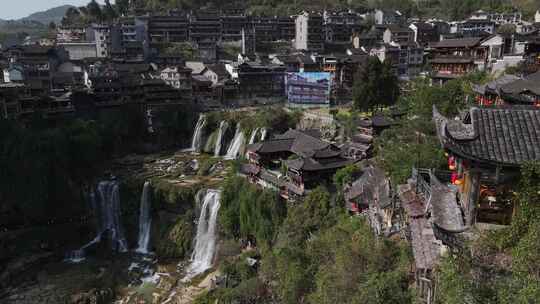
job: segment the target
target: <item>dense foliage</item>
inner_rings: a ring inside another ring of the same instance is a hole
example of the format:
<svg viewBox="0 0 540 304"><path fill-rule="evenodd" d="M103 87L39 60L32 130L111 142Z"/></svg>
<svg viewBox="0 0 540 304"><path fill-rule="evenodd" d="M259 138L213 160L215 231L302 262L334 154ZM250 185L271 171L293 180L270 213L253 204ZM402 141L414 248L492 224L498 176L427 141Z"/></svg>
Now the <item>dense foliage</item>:
<svg viewBox="0 0 540 304"><path fill-rule="evenodd" d="M94 120L71 119L54 122L43 119L39 114L26 123L9 120L0 120L0 205L1 222L13 226L25 225L65 219L84 211L87 199L84 192L103 171L103 167L114 157L138 151L144 152L146 142L160 147L178 144L181 138L189 138L194 125L182 125L189 123L188 117L189 111L178 113L171 111L155 119L161 131L151 136L147 133L144 115L135 108L125 108L120 111L104 111L99 113Z"/></svg>
<svg viewBox="0 0 540 304"><path fill-rule="evenodd" d="M389 61L382 62L376 57L370 57L368 60L367 66L359 71L355 78L355 81L353 89L353 104L355 109L361 111L372 111L378 108L382 108L386 106L393 105L396 101L399 95L399 91L398 80Z"/></svg>
<svg viewBox="0 0 540 304"><path fill-rule="evenodd" d="M433 105L445 116L452 117L459 115L470 103L469 99L471 82L481 83L488 78L483 74L473 74L467 77L450 81L441 86L431 86L427 80L420 79L412 82L407 89L407 93L400 97L397 107L408 111L409 115L390 128L384 131L375 141L377 160L389 175L394 184L404 183L410 175L412 167L423 168L441 168L445 163L444 155L432 121Z"/></svg>
<svg viewBox="0 0 540 304"><path fill-rule="evenodd" d="M6 213L6 224L14 220L18 224L25 224L45 218L59 218L57 213L60 209L65 214L76 212L81 206L73 203L82 200L81 193L77 192L84 180L95 173L97 163L103 159L102 150L104 139L97 125L93 122L75 121L57 128L42 128L40 123L36 123L34 127L26 128L15 122L0 119L0 132L1 136L0 145L0 200L2 207L2 211Z"/></svg>
<svg viewBox="0 0 540 304"><path fill-rule="evenodd" d="M72 9L65 17L62 23L78 22L107 21L120 15L127 15L132 8L144 9L164 13L171 9L190 10L205 8L225 8L234 5L246 8L248 12L254 15L264 15L268 16L281 15L285 16L297 14L302 11L306 11L328 9L332 10L355 9L362 13L373 9L398 10L409 17L441 18L449 21L466 19L472 12L480 9L488 11L501 12L507 12L517 9L521 10L527 18L532 18L539 5L538 0L403 0L339 0L335 1L323 0L299 0L295 1L275 0L254 0L225 2L218 0L195 1L191 0L116 0L113 6L107 0L104 6L100 8L95 5L95 0L91 0L89 4L78 9L78 16Z"/></svg>
<svg viewBox="0 0 540 304"><path fill-rule="evenodd" d="M268 190L261 191L242 177L230 177L224 182L220 211L220 223L224 232L228 237L249 239L261 242L271 242L275 233L275 228L279 226L283 220L286 210L283 202L280 200L275 192Z"/></svg>
<svg viewBox="0 0 540 304"><path fill-rule="evenodd" d="M295 14L302 10L325 9L342 9L353 8L363 12L375 8L399 10L408 16L417 16L436 17L448 19L462 19L479 9L502 12L509 11L515 8L521 9L529 17L533 15L538 6L537 0L459 0L455 1L445 0L421 0L417 1L409 0L339 0L335 1L323 0L300 0L296 1L272 0L250 0L248 1L236 1L240 5L244 5L252 14L271 15L290 15ZM140 7L156 10L164 10L172 8L189 9L194 9L202 7L224 7L232 3L215 0L198 1L188 0L139 0L134 2ZM120 7L124 9L126 0L120 0Z"/></svg>
<svg viewBox="0 0 540 304"><path fill-rule="evenodd" d="M348 217L340 206L333 206L331 194L323 187L315 188L301 203L288 204L269 192L259 190L240 177L230 177L224 185L220 218L222 228L226 235L245 238L250 235L257 240L258 250L228 259L222 263L221 270L226 276L226 286L204 294L195 303L213 303L217 300L227 303L324 303L412 303L408 290L407 265L409 261L409 254L402 243L376 238L364 219ZM339 184L356 169L349 168L340 173L336 180ZM252 267L247 264L247 257L258 259L258 263Z"/></svg>

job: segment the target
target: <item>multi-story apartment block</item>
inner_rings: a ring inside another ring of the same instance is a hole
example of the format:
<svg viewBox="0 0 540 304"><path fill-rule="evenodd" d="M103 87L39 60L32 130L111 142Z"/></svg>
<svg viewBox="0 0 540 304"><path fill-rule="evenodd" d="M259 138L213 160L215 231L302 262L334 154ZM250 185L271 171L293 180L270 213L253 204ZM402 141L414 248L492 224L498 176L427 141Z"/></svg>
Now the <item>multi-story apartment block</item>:
<svg viewBox="0 0 540 304"><path fill-rule="evenodd" d="M320 52L324 51L324 44L325 38L324 29L323 16L319 14L303 12L303 13L297 16L295 21L296 27L296 33L295 48L298 50L307 50L316 52Z"/></svg>
<svg viewBox="0 0 540 304"><path fill-rule="evenodd" d="M413 31L414 35L414 41L418 43L423 46L426 46L434 42L439 41L439 35L436 28L433 24L422 22L417 22L409 25L409 28Z"/></svg>
<svg viewBox="0 0 540 304"><path fill-rule="evenodd" d="M189 31L190 29L189 20L187 16L180 14L173 14L175 15L159 16L151 16L146 20L138 18L141 23L146 21L149 41L152 44L166 43L185 42L189 40Z"/></svg>
<svg viewBox="0 0 540 304"><path fill-rule="evenodd" d="M190 23L189 27L190 31L190 40L196 43L207 41L211 41L216 43L221 42L222 38L222 22L221 17L219 11L206 10L198 12L190 17Z"/></svg>
<svg viewBox="0 0 540 304"><path fill-rule="evenodd" d="M86 41L86 34L87 28L84 26L74 25L72 26L63 26L58 28L57 31L56 39L58 43L62 43L67 42L67 43L76 42L81 42Z"/></svg>
<svg viewBox="0 0 540 304"><path fill-rule="evenodd" d="M246 32L252 27L251 18L243 14L238 15L222 15L221 17L222 33L222 37L223 41L238 41L242 40L243 31Z"/></svg>
<svg viewBox="0 0 540 304"><path fill-rule="evenodd" d="M386 43L394 42L399 43L410 43L414 41L414 31L407 27L402 27L398 25L391 24L386 27L386 29L383 34L383 41Z"/></svg>
<svg viewBox="0 0 540 304"><path fill-rule="evenodd" d="M92 24L87 31L87 41L95 41L96 45L96 53L98 58L103 58L108 57L112 51L113 45L113 38L111 34L111 26L107 24Z"/></svg>
<svg viewBox="0 0 540 304"><path fill-rule="evenodd" d="M271 42L283 40L284 41L290 41L294 39L296 34L295 29L295 19L288 17L252 17L252 22L256 38L257 43Z"/></svg>
<svg viewBox="0 0 540 304"><path fill-rule="evenodd" d="M361 32L362 26L362 18L360 15L350 12L331 12L325 11L323 15L324 19L325 33L325 40L328 42L350 42L352 37L353 33L357 33Z"/></svg>

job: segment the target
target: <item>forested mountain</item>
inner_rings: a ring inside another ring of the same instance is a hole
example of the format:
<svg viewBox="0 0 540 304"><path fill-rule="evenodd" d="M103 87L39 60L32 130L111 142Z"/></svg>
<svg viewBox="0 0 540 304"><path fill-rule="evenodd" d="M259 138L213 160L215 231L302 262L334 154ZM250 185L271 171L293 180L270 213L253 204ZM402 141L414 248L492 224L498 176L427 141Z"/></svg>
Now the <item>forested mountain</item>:
<svg viewBox="0 0 540 304"><path fill-rule="evenodd" d="M439 17L446 19L460 19L466 17L472 12L480 9L494 11L510 11L514 9L520 9L527 17L531 17L540 6L540 0L338 0L334 1L326 0L298 0L294 1L278 0L249 0L235 2L240 5L244 5L250 12L257 14L294 14L301 10L320 9L340 9L351 8L365 10L377 8L388 9L397 9L411 16ZM234 1L206 0L201 1L185 0L136 0L137 6L152 9L163 9L174 8L193 9L205 6L222 7L231 5ZM120 6L124 5L128 0L119 0Z"/></svg>
<svg viewBox="0 0 540 304"><path fill-rule="evenodd" d="M57 23L61 21L67 10L74 6L68 5L64 5L49 9L45 11L37 12L30 15L19 20L26 21L36 21L41 23L47 25L51 22Z"/></svg>

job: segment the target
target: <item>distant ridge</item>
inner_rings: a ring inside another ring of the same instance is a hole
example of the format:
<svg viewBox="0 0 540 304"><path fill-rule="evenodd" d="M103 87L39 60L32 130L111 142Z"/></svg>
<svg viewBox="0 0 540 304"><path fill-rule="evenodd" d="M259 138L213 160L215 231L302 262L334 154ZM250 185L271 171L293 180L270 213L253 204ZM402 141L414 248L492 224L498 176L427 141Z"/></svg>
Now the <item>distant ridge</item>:
<svg viewBox="0 0 540 304"><path fill-rule="evenodd" d="M56 7L43 11L34 13L26 17L19 19L21 21L34 21L39 22L47 26L51 22L60 23L66 12L70 8L75 6L69 5L64 5Z"/></svg>

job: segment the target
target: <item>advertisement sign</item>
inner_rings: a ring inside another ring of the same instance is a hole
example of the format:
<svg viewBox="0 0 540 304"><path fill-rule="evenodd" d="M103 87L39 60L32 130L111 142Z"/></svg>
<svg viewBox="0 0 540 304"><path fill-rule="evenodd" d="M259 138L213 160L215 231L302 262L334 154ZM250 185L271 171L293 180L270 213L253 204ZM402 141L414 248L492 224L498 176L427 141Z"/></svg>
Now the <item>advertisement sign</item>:
<svg viewBox="0 0 540 304"><path fill-rule="evenodd" d="M304 105L326 105L330 103L331 79L331 74L326 72L304 72L300 73L287 73L285 77L285 86L287 98L289 103Z"/></svg>

